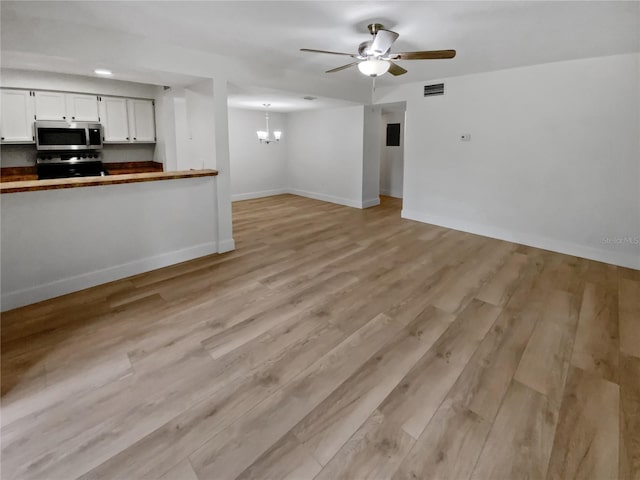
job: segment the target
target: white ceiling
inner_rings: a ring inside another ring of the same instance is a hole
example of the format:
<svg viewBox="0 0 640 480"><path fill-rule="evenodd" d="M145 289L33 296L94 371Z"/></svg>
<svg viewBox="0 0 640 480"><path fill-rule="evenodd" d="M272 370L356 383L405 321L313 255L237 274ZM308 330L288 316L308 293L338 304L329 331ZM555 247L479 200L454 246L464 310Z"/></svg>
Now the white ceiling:
<svg viewBox="0 0 640 480"><path fill-rule="evenodd" d="M240 108L256 110L264 110L264 104L270 104L269 110L284 113L321 108L329 108L352 105L357 103L331 98L312 95L308 95L252 86L245 86L230 84L228 88L228 106L234 108Z"/></svg>
<svg viewBox="0 0 640 480"><path fill-rule="evenodd" d="M235 58L235 65L244 64L252 74L254 87L232 87L238 107L253 102L263 103L264 85L272 89L280 80L297 93L273 95L271 103L281 102L283 110L303 108L300 92L314 93L309 78L317 78L325 95L315 104L331 103L327 94L337 84L360 90L370 89L370 81L354 68L332 74L323 71L349 62L340 57L300 52L300 47L355 52L359 43L369 38L367 23L379 22L401 34L392 51L407 51L427 49L457 49L456 59L448 60L398 62L410 72L400 77L384 76L378 80L381 86L557 61L640 51L640 2L546 2L540 1L402 2L390 1L360 2L323 0L288 2L262 1L168 2L23 2L1 1L3 67L10 58L12 67L51 69L43 54L38 62L37 32L15 27L5 35L4 31L13 25L56 25L56 29L85 32L87 27L112 34L114 39L129 34L156 42L159 49L169 44L195 51ZM48 50L59 48L61 57L68 51L69 37L50 33L42 41ZM21 58L30 54L30 66L20 65ZM88 64L86 55L82 61L67 58L67 62ZM247 74L235 84L247 85ZM231 68L227 75L233 83L235 71Z"/></svg>

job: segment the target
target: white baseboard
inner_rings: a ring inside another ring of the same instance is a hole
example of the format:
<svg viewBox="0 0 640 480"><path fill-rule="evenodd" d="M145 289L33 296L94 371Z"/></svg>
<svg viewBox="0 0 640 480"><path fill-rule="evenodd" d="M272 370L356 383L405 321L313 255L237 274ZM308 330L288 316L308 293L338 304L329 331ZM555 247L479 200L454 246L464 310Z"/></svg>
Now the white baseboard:
<svg viewBox="0 0 640 480"><path fill-rule="evenodd" d="M232 202L253 199L271 196L290 193L287 188L281 188L279 189L268 190L262 191L252 192L232 195Z"/></svg>
<svg viewBox="0 0 640 480"><path fill-rule="evenodd" d="M328 202L347 206L357 208L363 208L361 201L354 200L318 193L295 189L289 189L289 193L305 197Z"/></svg>
<svg viewBox="0 0 640 480"><path fill-rule="evenodd" d="M637 255L627 254L620 252L613 252L592 247L540 236L510 231L487 225L476 224L451 218L428 214L412 210L402 209L401 217L408 219L461 231L538 248L555 252L602 262L634 269L640 269L640 259Z"/></svg>
<svg viewBox="0 0 640 480"><path fill-rule="evenodd" d="M218 253L223 253L231 251L235 249L235 242L233 238L231 239L223 240L218 242Z"/></svg>
<svg viewBox="0 0 640 480"><path fill-rule="evenodd" d="M1 301L1 310L4 311L63 295L98 285L117 280L149 271L219 252L216 242L211 242L142 259L131 262L62 279L52 282L2 294Z"/></svg>
<svg viewBox="0 0 640 480"><path fill-rule="evenodd" d="M401 192L394 192L390 190L382 189L380 189L380 195L387 196L395 198L403 198L403 196Z"/></svg>
<svg viewBox="0 0 640 480"><path fill-rule="evenodd" d="M380 200L379 197L375 197L375 198L370 199L362 202L362 207L363 209L378 205L380 204Z"/></svg>
<svg viewBox="0 0 640 480"><path fill-rule="evenodd" d="M361 201L337 197L321 193L307 191L287 188L283 188L279 189L232 195L232 202L260 198L277 195L286 194L291 194L342 205L361 209L379 205L380 202L379 197L362 202Z"/></svg>

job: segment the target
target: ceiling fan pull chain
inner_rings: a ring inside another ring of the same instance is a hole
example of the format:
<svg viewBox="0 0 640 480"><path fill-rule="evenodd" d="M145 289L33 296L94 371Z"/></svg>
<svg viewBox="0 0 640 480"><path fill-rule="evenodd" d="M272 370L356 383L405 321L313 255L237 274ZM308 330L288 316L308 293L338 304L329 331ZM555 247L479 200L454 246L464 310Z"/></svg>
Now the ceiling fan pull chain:
<svg viewBox="0 0 640 480"><path fill-rule="evenodd" d="M372 106L374 103L375 95L375 91L376 77L372 77L372 86L371 101Z"/></svg>

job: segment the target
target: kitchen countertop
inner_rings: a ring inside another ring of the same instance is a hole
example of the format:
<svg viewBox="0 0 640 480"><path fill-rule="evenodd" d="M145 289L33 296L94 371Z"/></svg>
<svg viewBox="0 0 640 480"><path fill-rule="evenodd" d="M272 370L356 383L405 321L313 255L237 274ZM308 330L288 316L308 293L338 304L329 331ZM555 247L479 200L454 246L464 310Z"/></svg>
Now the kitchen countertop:
<svg viewBox="0 0 640 480"><path fill-rule="evenodd" d="M103 168L108 171L110 175L115 175L135 173L142 173L163 171L163 164L158 162L150 161L137 161L135 162L107 162L103 163ZM38 180L37 166L18 166L16 167L6 167L0 168L0 182L11 182L29 180Z"/></svg>
<svg viewBox="0 0 640 480"><path fill-rule="evenodd" d="M0 194L44 190L100 186L106 185L143 182L169 180L187 178L214 176L218 175L217 170L207 169L205 170L192 170L168 172L159 171L155 172L120 174L96 177L78 177L57 179L39 180L28 180L4 182L0 182Z"/></svg>

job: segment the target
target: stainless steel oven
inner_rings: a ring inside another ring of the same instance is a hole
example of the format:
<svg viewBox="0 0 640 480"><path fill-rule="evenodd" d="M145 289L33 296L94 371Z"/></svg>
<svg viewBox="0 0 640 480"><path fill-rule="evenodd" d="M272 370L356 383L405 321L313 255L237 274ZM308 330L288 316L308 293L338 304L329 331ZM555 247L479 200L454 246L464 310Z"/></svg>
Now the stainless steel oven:
<svg viewBox="0 0 640 480"><path fill-rule="evenodd" d="M35 121L36 143L37 151L59 151L82 150L98 150L102 148L102 124L91 122L44 121Z"/></svg>

